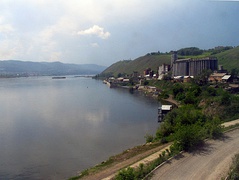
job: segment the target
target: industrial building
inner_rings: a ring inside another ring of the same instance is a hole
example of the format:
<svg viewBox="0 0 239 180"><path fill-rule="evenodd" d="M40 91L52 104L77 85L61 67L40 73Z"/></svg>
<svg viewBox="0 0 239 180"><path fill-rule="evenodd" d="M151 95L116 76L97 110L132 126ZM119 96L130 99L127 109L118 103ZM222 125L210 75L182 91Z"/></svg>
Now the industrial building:
<svg viewBox="0 0 239 180"><path fill-rule="evenodd" d="M177 54L177 52L173 52L171 58L172 75L173 77L178 76L196 76L200 74L204 70L209 70L216 71L218 68L218 61L216 57L197 58L193 59L193 58L182 59L178 59Z"/></svg>
<svg viewBox="0 0 239 180"><path fill-rule="evenodd" d="M170 70L171 66L170 68L170 65L166 64L163 63L160 67L159 65L158 72L158 79L161 80L163 79L163 76L168 74Z"/></svg>

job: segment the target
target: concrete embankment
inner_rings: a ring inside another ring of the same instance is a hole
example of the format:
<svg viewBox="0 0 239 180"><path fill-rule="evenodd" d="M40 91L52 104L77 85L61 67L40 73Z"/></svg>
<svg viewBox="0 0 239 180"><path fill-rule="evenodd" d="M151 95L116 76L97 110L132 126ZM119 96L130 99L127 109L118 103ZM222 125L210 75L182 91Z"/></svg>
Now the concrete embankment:
<svg viewBox="0 0 239 180"><path fill-rule="evenodd" d="M239 124L239 119L238 119L236 120L235 120L223 123L222 126L227 127L232 126L238 124Z"/></svg>

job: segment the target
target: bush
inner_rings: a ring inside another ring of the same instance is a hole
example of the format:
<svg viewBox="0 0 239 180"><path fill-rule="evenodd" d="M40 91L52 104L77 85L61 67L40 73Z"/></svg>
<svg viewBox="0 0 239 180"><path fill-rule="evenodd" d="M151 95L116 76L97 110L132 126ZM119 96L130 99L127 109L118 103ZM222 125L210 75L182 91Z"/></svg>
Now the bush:
<svg viewBox="0 0 239 180"><path fill-rule="evenodd" d="M121 170L117 175L116 174L115 180L134 180L135 178L135 174L133 173L135 173L133 168L129 167L126 169Z"/></svg>
<svg viewBox="0 0 239 180"><path fill-rule="evenodd" d="M226 105L227 106L231 104L231 95L227 92L223 92L221 96L221 103L220 101L221 105Z"/></svg>
<svg viewBox="0 0 239 180"><path fill-rule="evenodd" d="M184 92L184 88L182 84L181 84L178 83L174 85L173 90L173 96L176 98L178 94L182 94Z"/></svg>
<svg viewBox="0 0 239 180"><path fill-rule="evenodd" d="M175 138L175 142L174 143L178 150L183 150L187 151L191 150L196 146L202 143L204 138L203 132L203 128L201 126L197 125L193 124L195 125L189 125L183 126L174 134Z"/></svg>
<svg viewBox="0 0 239 180"><path fill-rule="evenodd" d="M228 178L226 179L231 180L239 180L239 154L235 155L235 156L233 160L233 163L231 169L232 167L232 170L229 174Z"/></svg>
<svg viewBox="0 0 239 180"><path fill-rule="evenodd" d="M161 99L165 99L169 98L169 94L165 91L163 91L158 95L159 101Z"/></svg>
<svg viewBox="0 0 239 180"><path fill-rule="evenodd" d="M208 96L216 96L217 94L217 93L216 89L212 87L208 87L206 90L206 91L208 94Z"/></svg>
<svg viewBox="0 0 239 180"><path fill-rule="evenodd" d="M147 143L153 142L154 140L154 139L153 135L146 134L145 136L146 142Z"/></svg>
<svg viewBox="0 0 239 180"><path fill-rule="evenodd" d="M207 131L207 137L212 138L217 138L222 136L223 130L222 125L221 127L221 122L219 118L215 118L211 120L208 120L206 124L205 123L205 128Z"/></svg>

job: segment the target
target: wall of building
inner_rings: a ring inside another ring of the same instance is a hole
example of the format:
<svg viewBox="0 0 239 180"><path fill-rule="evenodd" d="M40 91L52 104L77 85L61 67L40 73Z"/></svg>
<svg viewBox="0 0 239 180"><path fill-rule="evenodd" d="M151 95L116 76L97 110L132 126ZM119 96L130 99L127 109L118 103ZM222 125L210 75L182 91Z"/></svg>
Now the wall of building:
<svg viewBox="0 0 239 180"><path fill-rule="evenodd" d="M208 58L194 59L191 58L187 59L181 59L174 61L173 68L173 76L196 76L200 74L204 70L205 70L209 69L213 71L217 70L218 66L218 62L217 58L206 57Z"/></svg>

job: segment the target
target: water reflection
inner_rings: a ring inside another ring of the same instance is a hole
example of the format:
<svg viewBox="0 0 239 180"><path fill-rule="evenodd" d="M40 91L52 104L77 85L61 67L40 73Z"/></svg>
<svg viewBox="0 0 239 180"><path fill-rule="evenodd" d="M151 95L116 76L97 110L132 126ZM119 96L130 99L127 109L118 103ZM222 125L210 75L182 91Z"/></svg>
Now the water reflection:
<svg viewBox="0 0 239 180"><path fill-rule="evenodd" d="M110 89L100 81L84 78L70 78L63 80L53 80L48 77L34 78L2 79L0 83L0 112L1 116L0 123L0 179L63 179L75 175L76 172L94 165L106 159L110 156L120 152L132 146L144 143L144 136L147 132L152 134L156 131L157 123L157 102L151 101L143 97L136 94L131 94L124 90L116 89Z"/></svg>

